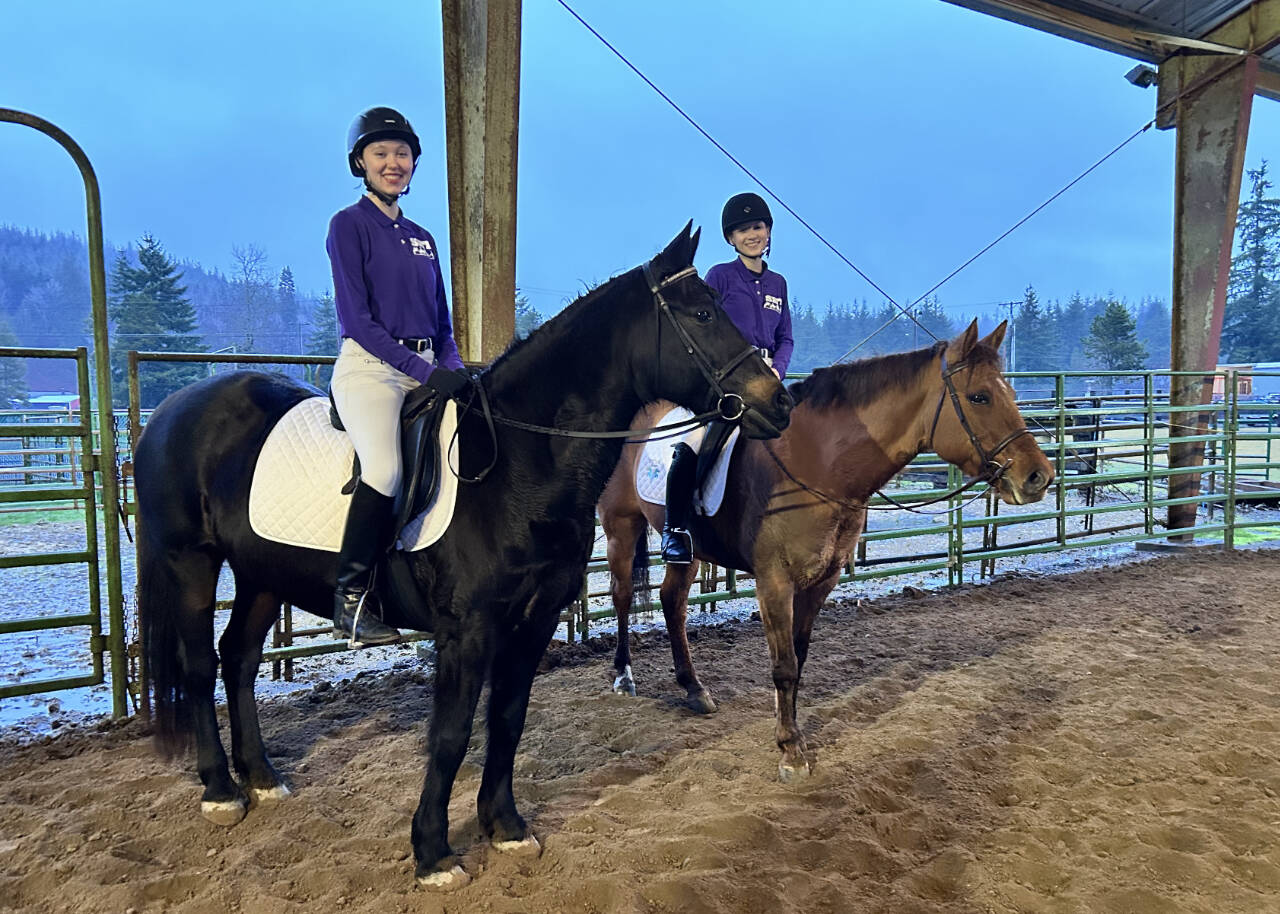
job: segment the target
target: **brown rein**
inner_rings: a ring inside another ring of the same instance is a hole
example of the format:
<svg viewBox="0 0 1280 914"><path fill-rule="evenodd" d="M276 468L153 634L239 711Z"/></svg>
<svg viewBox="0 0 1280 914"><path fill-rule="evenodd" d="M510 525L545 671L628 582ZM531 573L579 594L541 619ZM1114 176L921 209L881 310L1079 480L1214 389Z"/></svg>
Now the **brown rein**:
<svg viewBox="0 0 1280 914"><path fill-rule="evenodd" d="M968 422L951 377L967 366L964 361L949 368L944 349L941 353L941 365L944 388L940 396L929 435L929 450L933 449L933 440L944 403L949 395L959 421L975 451L982 461L983 472L957 488L916 504L922 506L949 500L984 481L994 485L1004 476L1012 462L997 463L995 458L1020 436L1033 434L1025 425L1005 436L994 449L988 452L982 445ZM872 505L854 502L813 488L796 477L785 465L768 443L764 441L764 448L781 471L801 489L827 502L849 510L903 510L928 516L937 516L943 512L926 512L898 501L879 488L875 490L890 506ZM959 507L963 508L984 493L978 493Z"/></svg>

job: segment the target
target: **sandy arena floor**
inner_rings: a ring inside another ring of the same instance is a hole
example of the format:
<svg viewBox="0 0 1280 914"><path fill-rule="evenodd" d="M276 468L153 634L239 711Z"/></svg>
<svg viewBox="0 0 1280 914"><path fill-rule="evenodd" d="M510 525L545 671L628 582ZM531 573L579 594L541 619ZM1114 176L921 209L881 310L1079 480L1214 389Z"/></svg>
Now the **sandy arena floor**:
<svg viewBox="0 0 1280 914"><path fill-rule="evenodd" d="M638 700L609 694L609 651L556 650L539 680L517 767L517 799L546 848L537 860L505 858L478 842L474 812L481 736L453 794L454 840L476 880L453 896L437 896L414 887L407 829L421 787L424 719L432 706L427 675L402 670L273 700L262 707L268 745L296 790L294 798L225 831L200 819L195 771L156 760L140 723L64 733L36 744L0 743L0 909L45 912L603 912L1033 912L1258 914L1280 908L1280 551L1239 554L1205 553L1059 577L1009 577L989 586L828 606L819 622L801 696L803 727L817 761L812 778L796 786L778 783L766 650L758 622L734 623L697 632L694 659L722 710L704 719L680 706L664 637L649 634L637 651Z"/></svg>

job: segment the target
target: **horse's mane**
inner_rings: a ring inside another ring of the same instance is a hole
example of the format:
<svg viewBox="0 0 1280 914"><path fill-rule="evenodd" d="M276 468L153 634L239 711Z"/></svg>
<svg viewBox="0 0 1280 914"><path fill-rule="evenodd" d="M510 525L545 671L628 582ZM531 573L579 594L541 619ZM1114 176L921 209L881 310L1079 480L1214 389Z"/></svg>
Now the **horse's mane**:
<svg viewBox="0 0 1280 914"><path fill-rule="evenodd" d="M504 351L494 359L484 371L489 373L516 354L528 347L538 347L559 334L559 327L574 320L576 315L594 301L615 286L616 282L634 270L629 270L615 276L589 290L542 324L534 328L524 337L515 336L508 344Z"/></svg>
<svg viewBox="0 0 1280 914"><path fill-rule="evenodd" d="M949 344L941 340L929 347L907 352L884 355L816 369L809 377L790 385L789 391L796 403L807 402L814 408L845 407L856 408L870 402L890 387L904 388L915 383L921 371ZM977 345L965 360L967 364L991 364L1000 367L1000 356L989 345Z"/></svg>

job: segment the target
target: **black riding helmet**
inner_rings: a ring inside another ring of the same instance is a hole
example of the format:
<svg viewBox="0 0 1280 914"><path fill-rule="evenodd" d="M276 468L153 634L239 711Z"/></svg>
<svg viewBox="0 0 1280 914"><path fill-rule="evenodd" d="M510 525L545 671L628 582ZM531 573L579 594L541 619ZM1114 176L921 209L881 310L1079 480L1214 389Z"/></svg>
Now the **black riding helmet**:
<svg viewBox="0 0 1280 914"><path fill-rule="evenodd" d="M388 107L373 107L358 116L349 129L347 142L349 165L353 176L363 177L364 173L358 161L361 152L370 143L388 139L400 139L410 146L415 166L421 153L420 141L407 119L396 110Z"/></svg>
<svg viewBox="0 0 1280 914"><path fill-rule="evenodd" d="M727 201L722 212L722 228L725 240L729 242L731 231L742 225L762 220L771 231L773 222L768 205L759 195L749 192L734 195Z"/></svg>

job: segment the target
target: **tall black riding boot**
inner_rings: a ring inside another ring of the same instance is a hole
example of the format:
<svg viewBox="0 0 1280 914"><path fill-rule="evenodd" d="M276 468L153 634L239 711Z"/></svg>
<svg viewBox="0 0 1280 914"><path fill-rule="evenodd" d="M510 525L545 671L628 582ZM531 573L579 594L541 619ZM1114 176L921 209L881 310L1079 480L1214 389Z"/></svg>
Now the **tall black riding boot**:
<svg viewBox="0 0 1280 914"><path fill-rule="evenodd" d="M382 622L376 596L371 591L372 573L387 543L393 499L360 482L354 491L344 531L338 565L337 584L335 592L333 627L335 637L349 639L352 647L393 643L400 640L400 632Z"/></svg>
<svg viewBox="0 0 1280 914"><path fill-rule="evenodd" d="M662 558L669 564L689 564L692 560L692 542L688 528L693 508L692 504L696 479L697 455L685 442L675 446L667 481L666 494L666 511L662 535Z"/></svg>

